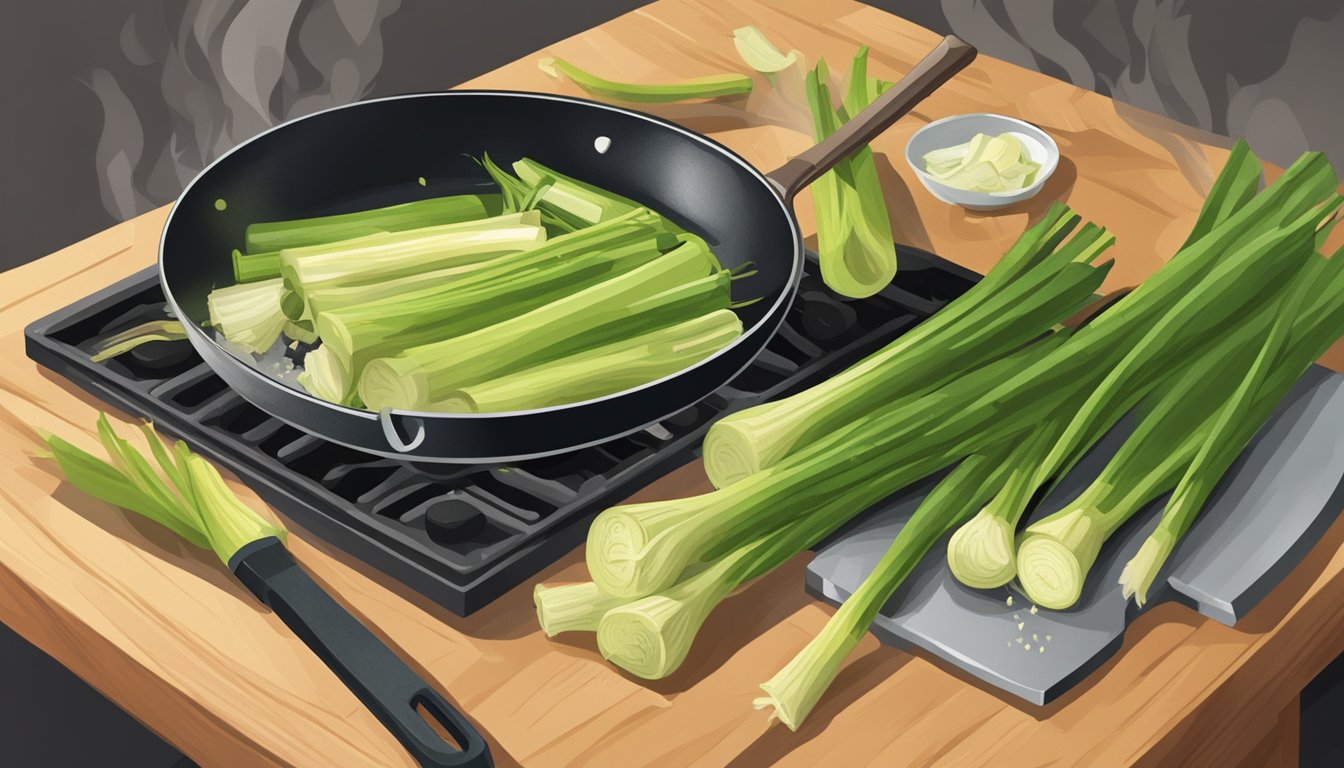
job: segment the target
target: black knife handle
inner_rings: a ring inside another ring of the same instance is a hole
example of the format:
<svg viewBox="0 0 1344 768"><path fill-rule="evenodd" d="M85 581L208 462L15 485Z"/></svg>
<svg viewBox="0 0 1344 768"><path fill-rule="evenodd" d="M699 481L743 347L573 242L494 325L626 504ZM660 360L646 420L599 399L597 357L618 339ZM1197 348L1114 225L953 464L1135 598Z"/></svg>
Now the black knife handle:
<svg viewBox="0 0 1344 768"><path fill-rule="evenodd" d="M480 733L447 701L300 568L279 540L269 537L243 547L228 564L241 581L285 623L325 663L422 765L455 768L493 766L488 747ZM461 746L460 750L445 740L422 718L416 706L424 707Z"/></svg>

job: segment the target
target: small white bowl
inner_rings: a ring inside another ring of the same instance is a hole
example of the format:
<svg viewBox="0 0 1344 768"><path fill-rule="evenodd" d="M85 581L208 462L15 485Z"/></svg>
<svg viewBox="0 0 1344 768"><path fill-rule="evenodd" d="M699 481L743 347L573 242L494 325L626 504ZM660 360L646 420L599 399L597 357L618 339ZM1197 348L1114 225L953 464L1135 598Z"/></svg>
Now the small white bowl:
<svg viewBox="0 0 1344 768"><path fill-rule="evenodd" d="M942 201L971 210L990 210L1005 207L1029 199L1038 193L1057 167L1060 155L1056 142L1042 129L1021 120L991 113L976 113L947 117L930 123L916 132L906 145L906 160L929 192ZM967 142L979 132L993 136L1009 133L1019 140L1032 161L1040 165L1033 183L1021 190L997 193L961 190L942 183L924 170L923 156L929 152Z"/></svg>

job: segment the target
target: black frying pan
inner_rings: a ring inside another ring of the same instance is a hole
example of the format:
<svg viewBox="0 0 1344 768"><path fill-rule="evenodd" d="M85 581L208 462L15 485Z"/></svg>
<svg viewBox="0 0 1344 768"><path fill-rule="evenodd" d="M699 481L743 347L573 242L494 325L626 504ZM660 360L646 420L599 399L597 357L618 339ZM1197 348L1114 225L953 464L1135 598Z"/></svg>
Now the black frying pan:
<svg viewBox="0 0 1344 768"><path fill-rule="evenodd" d="M637 431L694 404L730 380L754 359L779 326L794 296L804 257L803 238L790 208L793 195L855 149L867 143L976 57L975 48L949 36L891 89L832 136L771 173L762 174L724 146L670 123L638 112L580 99L516 92L462 91L393 97L336 108L289 122L243 143L211 165L187 187L166 223L159 260L164 292L202 358L236 391L269 413L311 434L373 454L420 462L504 461L564 452ZM753 262L759 273L734 285L739 296L763 299L740 310L745 333L730 346L688 369L643 386L598 399L526 412L479 414L373 412L330 404L271 378L233 356L202 330L209 289L233 282L228 250L242 240L246 224L334 213L482 188L488 180L471 158L485 152L505 163L526 155L567 174L648 205L705 238L726 267ZM605 152L594 146L600 136L611 140Z"/></svg>

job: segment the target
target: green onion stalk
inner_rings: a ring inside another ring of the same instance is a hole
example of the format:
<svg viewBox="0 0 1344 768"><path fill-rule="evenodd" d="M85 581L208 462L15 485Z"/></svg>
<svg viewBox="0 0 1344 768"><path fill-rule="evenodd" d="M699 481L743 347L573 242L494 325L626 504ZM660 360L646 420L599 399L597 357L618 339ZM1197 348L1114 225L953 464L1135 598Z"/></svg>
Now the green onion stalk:
<svg viewBox="0 0 1344 768"><path fill-rule="evenodd" d="M925 438L933 425L974 404L1011 372L1045 358L1067 345L1068 331L1059 331L1017 352L977 369L912 403L900 404L844 427L776 465L732 485L693 498L617 506L601 512L590 527L585 556L592 579L608 594L635 598L667 590L690 565L713 560L847 492L851 486L897 489L930 475L994 441L1023 430L1051 406L1046 398L1035 398L997 419L987 418L972 439L962 434L938 441ZM846 508L844 516L860 511ZM882 483L869 482L880 475Z"/></svg>
<svg viewBox="0 0 1344 768"><path fill-rule="evenodd" d="M658 232L643 224L638 210L622 218L560 236L497 267L481 269L446 282L436 282L392 296L376 298L378 285L352 286L315 292L310 297L316 316L316 330L323 340L322 346L308 354L300 381L312 394L332 402L350 403L365 365L373 359L395 355L407 349L468 333L531 311L660 258L663 250L685 243L708 249L698 237Z"/></svg>
<svg viewBox="0 0 1344 768"><path fill-rule="evenodd" d="M817 179L811 187L817 225L817 247L823 281L835 292L848 297L863 298L872 295L890 283L896 272L896 251L885 199L871 149L865 145ZM815 140L820 141L835 133L848 117L833 108L828 82L829 76L825 61L821 60L807 77L806 87ZM858 83L847 96L847 103L861 110L879 88L867 88L861 75ZM853 66L857 71L866 67L867 48L861 48Z"/></svg>
<svg viewBox="0 0 1344 768"><path fill-rule="evenodd" d="M295 220L255 223L248 226L245 234L246 250L254 254L341 241L378 233L408 230L487 218L500 214L501 202L498 195L456 195L422 200L381 208L350 213Z"/></svg>
<svg viewBox="0 0 1344 768"><path fill-rule="evenodd" d="M636 103L661 103L716 98L749 94L752 89L752 80L747 76L735 73L705 76L675 83L657 84L641 84L613 81L590 73L563 59L547 57L538 61L539 68L553 78L567 78L588 93L601 98Z"/></svg>
<svg viewBox="0 0 1344 768"><path fill-rule="evenodd" d="M1344 318L1338 305L1343 303L1344 290L1337 265L1344 265L1344 248L1327 262L1316 260L1314 272L1302 280L1298 291L1284 302L1276 322L1255 360L1231 398L1223 406L1198 451L1165 506L1156 528L1126 565L1119 580L1126 598L1133 597L1141 607L1146 600L1149 590L1182 537L1187 533L1222 477L1246 445L1261 428L1304 370L1344 333ZM1293 322L1300 313L1321 318L1306 329ZM1325 286L1309 307L1302 294L1318 286Z"/></svg>
<svg viewBox="0 0 1344 768"><path fill-rule="evenodd" d="M288 319L282 310L281 303L284 292L283 282L279 277L266 280L212 289L207 297L207 305L211 326L230 342L252 353L261 354L270 348L279 337Z"/></svg>
<svg viewBox="0 0 1344 768"><path fill-rule="evenodd" d="M915 396L1014 349L1069 316L1091 298L1106 274L1106 267L1090 270L1085 267L1112 240L1091 226L1060 247L1078 221L1078 216L1057 203L1018 239L999 262L967 292L882 349L830 379L794 395L732 414L713 424L704 442L705 470L716 487L722 488L775 464L794 451L897 398ZM1061 273L1068 266L1068 278Z"/></svg>
<svg viewBox="0 0 1344 768"><path fill-rule="evenodd" d="M1002 485L1011 469L1029 458L1033 444L1051 439L1062 426L1060 418L1048 416L1035 435L1017 443L997 446L966 458L932 490L905 524L874 569L853 594L848 597L815 638L761 688L767 695L753 701L756 709L773 708L773 712L789 728L796 731L835 678L843 661L862 638L878 613L918 563L952 527L965 520Z"/></svg>
<svg viewBox="0 0 1344 768"><path fill-rule="evenodd" d="M535 248L546 240L546 232L540 225L540 215L536 210L484 219L402 232L377 234L338 243L285 249L280 254L282 276L287 293L284 307L291 320L312 313L307 297L310 292L337 286L367 284L457 267L467 271L487 265L497 257Z"/></svg>
<svg viewBox="0 0 1344 768"><path fill-rule="evenodd" d="M1261 307L1207 350L1191 358L1154 397L1135 430L1104 469L1101 476L1064 509L1030 525L1022 534L1017 552L1018 576L1025 593L1038 605L1059 610L1072 606L1081 594L1085 578L1107 538L1148 502L1173 489L1187 472L1257 357L1269 333L1283 297L1278 300ZM1293 321L1291 360L1312 359L1340 334L1341 281L1329 281L1335 296L1321 294ZM1255 395L1253 408L1271 410L1304 369L1304 365L1275 366ZM1310 268L1303 273L1310 280L1320 273Z"/></svg>
<svg viewBox="0 0 1344 768"><path fill-rule="evenodd" d="M639 267L531 311L469 333L411 348L391 357L376 358L365 365L358 387L360 399L372 409L390 408L423 410L462 388L637 333L731 306L729 271L716 269L718 262L703 244L689 241L673 251Z"/></svg>
<svg viewBox="0 0 1344 768"><path fill-rule="evenodd" d="M117 436L104 414L99 414L98 436L111 461L101 459L54 435L45 436L48 446L66 478L79 489L106 502L146 517L168 528L192 545L213 550L226 565L236 552L250 542L269 536L285 540L287 531L276 522L262 517L241 502L229 489L213 465L193 453L180 440L175 444L171 455L149 425L142 427L158 470L126 440Z"/></svg>
<svg viewBox="0 0 1344 768"><path fill-rule="evenodd" d="M741 335L742 323L732 309L719 309L699 317L600 346L593 349L462 388L430 406L433 411L478 413L529 410L596 398L639 386L687 368L718 352Z"/></svg>

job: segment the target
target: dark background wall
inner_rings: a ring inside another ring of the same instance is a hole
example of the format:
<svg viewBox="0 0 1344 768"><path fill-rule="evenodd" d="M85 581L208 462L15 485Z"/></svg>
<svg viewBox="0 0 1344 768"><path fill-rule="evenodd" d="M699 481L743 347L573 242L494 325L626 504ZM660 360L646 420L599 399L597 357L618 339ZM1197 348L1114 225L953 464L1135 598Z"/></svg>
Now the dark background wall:
<svg viewBox="0 0 1344 768"><path fill-rule="evenodd" d="M450 86L643 4L645 0L490 0L99 0L2 0L0 9L0 254L0 269L26 262L172 199L193 174L229 146L281 120L358 98ZM1344 90L1332 75L1344 69L1344 0L868 0L935 30L955 32L987 52L1223 135L1246 136L1261 155L1284 164L1307 148L1324 150L1344 167Z"/></svg>
<svg viewBox="0 0 1344 768"><path fill-rule="evenodd" d="M172 199L189 177L229 146L276 122L330 105L371 96L448 87L644 4L643 0L443 0L0 0L0 270L32 260ZM955 32L988 53L1223 135L1246 136L1261 155L1283 165L1307 148L1324 150L1344 170L1344 45L1344 0L869 0L939 32ZM91 754L80 745L99 744L118 756L107 765L169 766L176 754L22 639L0 626L0 765L57 766L87 764ZM1304 765L1344 765L1337 725L1344 703L1343 660L1333 665L1303 696ZM87 739L69 740L72 726Z"/></svg>

